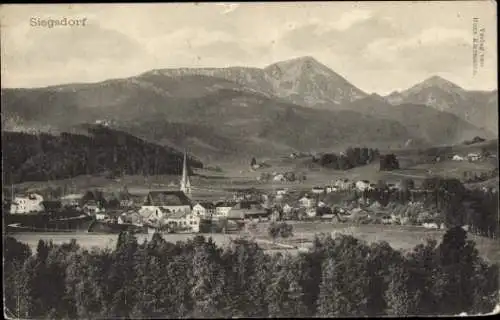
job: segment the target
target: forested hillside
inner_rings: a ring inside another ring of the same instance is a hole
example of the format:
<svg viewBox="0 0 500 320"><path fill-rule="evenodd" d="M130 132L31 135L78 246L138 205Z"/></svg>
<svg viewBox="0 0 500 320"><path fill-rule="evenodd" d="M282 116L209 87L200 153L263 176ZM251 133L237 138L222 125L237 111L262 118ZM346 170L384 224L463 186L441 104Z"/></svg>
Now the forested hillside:
<svg viewBox="0 0 500 320"><path fill-rule="evenodd" d="M40 241L35 255L31 255L30 248L12 238L6 238L4 258L6 295L5 302L7 315L14 318L83 318L88 319L111 318L209 318L251 317L268 318L376 316L392 315L396 316L417 315L423 316L490 313L498 302L498 266L491 264L480 257L473 241L468 241L466 232L458 226L447 231L439 245L435 240L419 245L406 254L394 249L386 242L368 244L349 235L316 237L312 251L295 256L267 254L253 242L240 239L225 248L220 248L212 241L199 236L185 242L169 243L156 233L149 242L140 243L131 234L120 234L115 250L84 250L76 242L60 245Z"/></svg>
<svg viewBox="0 0 500 320"><path fill-rule="evenodd" d="M124 174L181 174L183 156L181 152L144 141L126 133L100 126L85 126L84 131L88 134L64 133L57 135L51 135L46 133L32 134L21 132L2 132L2 151L4 178L6 183L16 183L26 181L38 181L63 179L85 174L94 174L107 172L113 176ZM191 167L201 167L203 163L191 157L188 161Z"/></svg>

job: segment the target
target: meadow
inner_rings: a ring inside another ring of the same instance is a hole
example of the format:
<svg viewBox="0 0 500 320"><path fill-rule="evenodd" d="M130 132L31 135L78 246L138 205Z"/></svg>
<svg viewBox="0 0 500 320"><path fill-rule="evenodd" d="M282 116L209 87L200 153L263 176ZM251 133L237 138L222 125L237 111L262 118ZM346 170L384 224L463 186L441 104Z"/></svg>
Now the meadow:
<svg viewBox="0 0 500 320"><path fill-rule="evenodd" d="M256 224L255 230L251 231L243 230L237 233L225 234L199 234L213 239L218 245L223 246L230 244L232 239L243 237L253 239L265 250L275 252L279 251L284 252L297 253L300 248L307 248L311 246L315 235L323 233L339 233L353 236L369 243L381 241L387 241L393 248L405 251L410 250L419 244L424 243L428 238L440 242L445 231L427 229L415 226L370 225L341 224L324 221L322 222L286 222L293 225L293 236L286 239L277 239L274 244L267 231L269 223L265 222ZM15 233L11 235L18 240L27 244L35 251L39 240L52 240L54 244L66 243L75 238L81 246L89 249L93 247L114 249L118 238L118 234L76 233ZM468 239L476 241L476 246L482 256L492 262L500 264L500 246L497 240L482 237L469 234ZM193 237L198 234L166 234L162 237L167 241L175 243ZM139 243L152 238L152 234L137 234ZM296 249L288 249L293 246Z"/></svg>

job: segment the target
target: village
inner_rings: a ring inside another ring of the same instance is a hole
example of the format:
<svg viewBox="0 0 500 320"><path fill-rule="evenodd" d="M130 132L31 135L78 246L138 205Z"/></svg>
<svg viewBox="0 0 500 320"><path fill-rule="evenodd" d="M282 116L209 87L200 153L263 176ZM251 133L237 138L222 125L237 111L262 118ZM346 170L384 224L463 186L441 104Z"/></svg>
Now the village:
<svg viewBox="0 0 500 320"><path fill-rule="evenodd" d="M234 190L226 197L215 201L197 200L193 195L193 190L188 174L185 156L179 188L172 183L166 190L150 190L146 196L130 193L126 188L116 193L108 193L98 190L88 190L84 193L67 194L57 199L45 200L41 194L31 193L25 196L13 196L9 211L10 215L36 215L42 213L55 217L71 212L75 216L91 218L100 225L130 227L139 232L152 233L156 231L175 233L224 233L241 230L250 223L256 223L266 221L293 221L316 220L338 223L416 225L433 229L444 229L445 225L442 216L435 210L430 209L423 204L431 191L417 188L414 181L410 179L403 179L398 183L372 182L365 180L338 179L326 186L315 186L308 190L298 190L285 185L275 188L271 191L262 191L255 188ZM298 179L291 173L269 175L273 181L281 182ZM495 187L483 191L497 193ZM258 169L253 164L252 169ZM106 229L96 228L101 231Z"/></svg>

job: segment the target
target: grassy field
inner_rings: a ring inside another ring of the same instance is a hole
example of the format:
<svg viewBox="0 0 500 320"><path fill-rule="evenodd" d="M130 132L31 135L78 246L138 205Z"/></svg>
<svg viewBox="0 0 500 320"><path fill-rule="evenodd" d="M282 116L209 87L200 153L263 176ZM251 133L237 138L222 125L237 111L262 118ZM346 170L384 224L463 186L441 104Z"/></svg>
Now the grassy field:
<svg viewBox="0 0 500 320"><path fill-rule="evenodd" d="M218 245L223 246L230 244L231 240L241 237L253 239L265 250L272 252L280 251L284 252L297 253L298 250L287 250L283 245L307 248L311 246L315 234L325 233L334 235L336 233L347 234L366 241L369 243L381 241L387 241L393 248L405 251L410 250L419 244L423 243L428 239L434 239L439 242L442 238L444 231L426 229L421 227L378 225L363 225L335 224L327 222L290 222L293 226L293 237L286 239L278 239L274 245L267 233L268 223L259 223L253 232L242 231L234 234L202 234L206 237L211 237ZM27 243L34 251L39 239L51 240L56 244L67 243L74 237L82 247L89 248L95 247L104 248L114 248L118 237L116 234L70 233L17 233L12 235L19 241ZM480 237L469 234L469 239L474 240L481 255L490 261L500 264L500 244L497 240ZM193 234L168 234L163 236L165 240L172 242L183 241L194 236ZM139 242L151 239L152 235L148 234L137 234Z"/></svg>

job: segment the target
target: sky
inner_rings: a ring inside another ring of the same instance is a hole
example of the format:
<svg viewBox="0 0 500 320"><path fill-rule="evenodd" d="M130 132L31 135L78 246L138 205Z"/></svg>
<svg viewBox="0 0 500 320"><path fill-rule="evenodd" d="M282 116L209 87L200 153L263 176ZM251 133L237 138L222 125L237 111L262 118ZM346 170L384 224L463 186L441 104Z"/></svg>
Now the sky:
<svg viewBox="0 0 500 320"><path fill-rule="evenodd" d="M491 1L397 2L369 2L215 3L113 4L1 5L0 10L1 54L2 87L39 87L67 83L95 82L109 79L133 76L152 69L187 67L212 67L245 66L262 68L275 62L302 56L312 56L367 93L387 94L395 90L403 90L433 75L439 75L466 89L489 90L497 88L497 68L496 3ZM473 75L473 18L477 18L478 30L484 28L484 66L478 66L477 73ZM84 26L58 26L49 28L32 25L32 19L87 19Z"/></svg>

